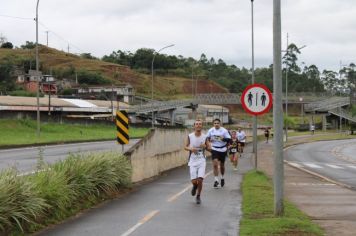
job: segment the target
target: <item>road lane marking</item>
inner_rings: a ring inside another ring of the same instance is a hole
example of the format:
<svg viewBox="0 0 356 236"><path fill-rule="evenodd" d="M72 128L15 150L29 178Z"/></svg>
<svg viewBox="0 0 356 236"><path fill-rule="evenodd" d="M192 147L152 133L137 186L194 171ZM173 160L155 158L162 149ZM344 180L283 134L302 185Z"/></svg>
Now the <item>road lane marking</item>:
<svg viewBox="0 0 356 236"><path fill-rule="evenodd" d="M350 168L356 169L356 166L346 166Z"/></svg>
<svg viewBox="0 0 356 236"><path fill-rule="evenodd" d="M334 186L337 184L331 183L287 183L287 185L300 186Z"/></svg>
<svg viewBox="0 0 356 236"><path fill-rule="evenodd" d="M135 225L125 232L126 233L121 234L121 236L127 236L134 232L136 229L148 221L152 218L157 214L159 213L159 210L155 210L151 212L145 216Z"/></svg>
<svg viewBox="0 0 356 236"><path fill-rule="evenodd" d="M318 165L311 163L305 163L306 166L313 168L321 169L322 167Z"/></svg>
<svg viewBox="0 0 356 236"><path fill-rule="evenodd" d="M300 168L303 167L303 166L297 163L291 162L289 162L290 165L296 167Z"/></svg>
<svg viewBox="0 0 356 236"><path fill-rule="evenodd" d="M330 164L325 164L325 165L335 169L344 169L344 168L336 165Z"/></svg>
<svg viewBox="0 0 356 236"><path fill-rule="evenodd" d="M168 199L167 202L172 202L174 201L181 195L189 189L191 188L191 184L190 184L182 190L176 194L175 194ZM212 174L213 171L211 171L207 173L204 177L204 179L211 174Z"/></svg>

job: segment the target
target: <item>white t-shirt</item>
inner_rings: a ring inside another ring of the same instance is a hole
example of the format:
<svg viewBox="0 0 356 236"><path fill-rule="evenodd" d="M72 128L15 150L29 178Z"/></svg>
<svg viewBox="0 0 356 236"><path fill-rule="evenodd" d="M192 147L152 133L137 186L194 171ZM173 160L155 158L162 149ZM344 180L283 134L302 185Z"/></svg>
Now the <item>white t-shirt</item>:
<svg viewBox="0 0 356 236"><path fill-rule="evenodd" d="M226 148L227 142L222 139L231 139L231 135L229 133L225 128L221 127L218 129L217 130L214 126L213 128L209 129L207 136L210 140L211 141L212 149L213 150L220 152L226 152L227 150L227 146Z"/></svg>
<svg viewBox="0 0 356 236"><path fill-rule="evenodd" d="M246 136L245 132L241 130L240 132L237 132L237 138L239 142L246 142Z"/></svg>
<svg viewBox="0 0 356 236"><path fill-rule="evenodd" d="M206 161L205 152L204 154L204 149L200 147L201 144L205 144L207 138L206 134L202 133L201 134L200 136L196 136L194 132L188 135L189 139L189 147L192 148L198 149L198 153L196 154L192 152L190 154L188 166L196 165L201 164L201 163Z"/></svg>

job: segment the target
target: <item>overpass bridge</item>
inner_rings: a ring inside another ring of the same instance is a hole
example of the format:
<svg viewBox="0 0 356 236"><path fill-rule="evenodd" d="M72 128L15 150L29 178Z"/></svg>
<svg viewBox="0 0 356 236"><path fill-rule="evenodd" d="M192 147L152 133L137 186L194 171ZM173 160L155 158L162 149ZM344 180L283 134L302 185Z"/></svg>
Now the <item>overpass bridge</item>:
<svg viewBox="0 0 356 236"><path fill-rule="evenodd" d="M229 105L240 104L240 94L232 93L207 93L203 94L197 94L191 99L164 101L149 101L147 104L131 106L128 110L129 113L144 117L152 117L152 112L154 117L159 117L159 113L165 112L169 112L170 122L173 126L175 122L173 116L174 111L180 108L189 108L195 111L199 104L212 105ZM352 121L355 120L349 115L345 115L346 110L343 110L342 114L337 112L337 109L350 105L350 101L348 97L339 97L326 93L288 93L288 103L291 104L299 104L303 105L305 114L317 114L321 113L332 114L336 116L342 116L342 118ZM286 103L287 99L283 98L281 102Z"/></svg>

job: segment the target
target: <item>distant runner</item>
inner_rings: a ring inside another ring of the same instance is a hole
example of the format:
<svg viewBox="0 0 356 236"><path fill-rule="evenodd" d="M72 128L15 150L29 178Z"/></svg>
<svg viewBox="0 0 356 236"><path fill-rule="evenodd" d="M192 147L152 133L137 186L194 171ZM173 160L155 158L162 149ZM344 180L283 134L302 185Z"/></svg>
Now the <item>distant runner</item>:
<svg viewBox="0 0 356 236"><path fill-rule="evenodd" d="M242 128L238 128L237 137L239 145L240 143L240 148L241 152L240 153L240 158L242 155L243 151L246 141L246 136L245 132L240 129Z"/></svg>
<svg viewBox="0 0 356 236"><path fill-rule="evenodd" d="M188 165L190 168L190 175L191 181L193 185L191 192L192 196L196 196L196 203L199 204L201 203L201 197L200 199L203 184L203 180L205 175L206 166L206 162L205 149L210 149L209 143L207 140L206 134L202 133L202 121L199 119L197 119L194 124L194 132L189 134L185 144L185 150L189 151L189 160Z"/></svg>
<svg viewBox="0 0 356 236"><path fill-rule="evenodd" d="M232 131L231 134L232 137L230 141L228 146L230 158L231 163L233 164L234 170L237 170L238 160L238 141L236 135L236 131Z"/></svg>

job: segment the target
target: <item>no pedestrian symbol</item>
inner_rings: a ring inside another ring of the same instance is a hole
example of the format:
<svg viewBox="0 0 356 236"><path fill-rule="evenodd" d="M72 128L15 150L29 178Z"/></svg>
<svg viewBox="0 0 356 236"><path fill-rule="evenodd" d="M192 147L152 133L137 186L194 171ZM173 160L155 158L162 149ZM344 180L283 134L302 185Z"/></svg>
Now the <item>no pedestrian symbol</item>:
<svg viewBox="0 0 356 236"><path fill-rule="evenodd" d="M272 106L272 95L268 88L264 85L260 84L254 84L247 87L246 88L243 92L241 98L241 103L245 111L253 115L260 115L265 113L269 111Z"/></svg>

